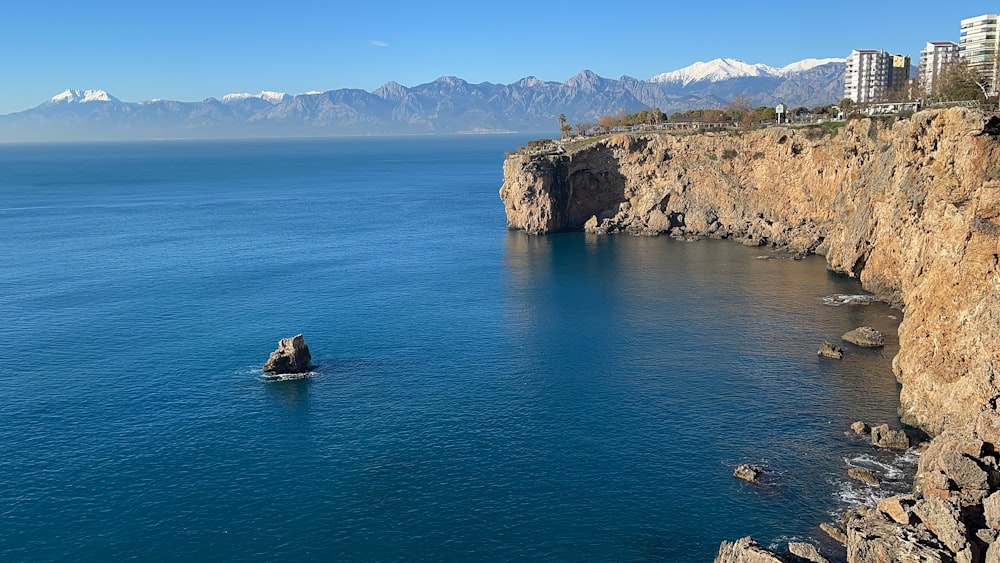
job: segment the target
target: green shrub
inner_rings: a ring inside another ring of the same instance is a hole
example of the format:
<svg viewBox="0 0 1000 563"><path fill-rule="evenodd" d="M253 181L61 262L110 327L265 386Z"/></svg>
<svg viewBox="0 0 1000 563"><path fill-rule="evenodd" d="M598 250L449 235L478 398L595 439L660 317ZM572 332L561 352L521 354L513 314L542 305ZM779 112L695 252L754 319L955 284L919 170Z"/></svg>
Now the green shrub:
<svg viewBox="0 0 1000 563"><path fill-rule="evenodd" d="M732 159L738 156L738 152L734 149L724 149L722 153L722 158L727 160Z"/></svg>
<svg viewBox="0 0 1000 563"><path fill-rule="evenodd" d="M753 154L753 159L757 160L765 158L765 153L761 151L758 151Z"/></svg>
<svg viewBox="0 0 1000 563"><path fill-rule="evenodd" d="M545 147L552 142L552 139L543 139L530 140L526 146L530 150L537 150Z"/></svg>
<svg viewBox="0 0 1000 563"><path fill-rule="evenodd" d="M1000 168L993 168L987 172L985 179L988 181L996 181L1000 180Z"/></svg>

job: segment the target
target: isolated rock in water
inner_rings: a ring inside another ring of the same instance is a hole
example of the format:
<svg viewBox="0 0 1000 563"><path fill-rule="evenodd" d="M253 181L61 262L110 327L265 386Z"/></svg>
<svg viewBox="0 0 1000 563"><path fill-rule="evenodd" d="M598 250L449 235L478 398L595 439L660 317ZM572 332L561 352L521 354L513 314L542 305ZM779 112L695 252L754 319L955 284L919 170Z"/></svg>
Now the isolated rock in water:
<svg viewBox="0 0 1000 563"><path fill-rule="evenodd" d="M278 348L272 353L263 367L263 371L275 374L295 374L308 372L311 355L308 347L305 343L302 333L290 338L281 339L278 344Z"/></svg>
<svg viewBox="0 0 1000 563"><path fill-rule="evenodd" d="M878 447L904 450L908 448L910 444L908 436L902 430L893 430L889 428L888 424L884 424L871 428L871 436L872 444Z"/></svg>
<svg viewBox="0 0 1000 563"><path fill-rule="evenodd" d="M848 471L848 476L853 479L857 480L870 485L875 485L879 484L879 479L873 472L865 468L857 467L851 467Z"/></svg>
<svg viewBox="0 0 1000 563"><path fill-rule="evenodd" d="M741 464L735 468L733 475L737 478L749 482L758 482L763 472L762 468L758 466L750 464Z"/></svg>
<svg viewBox="0 0 1000 563"><path fill-rule="evenodd" d="M843 340L861 347L876 348L885 346L884 337L882 333L871 327L867 326L862 326L846 333L842 337Z"/></svg>
<svg viewBox="0 0 1000 563"><path fill-rule="evenodd" d="M852 431L859 435L863 435L870 432L870 428L867 424L862 421L855 421L851 426Z"/></svg>
<svg viewBox="0 0 1000 563"><path fill-rule="evenodd" d="M841 347L826 341L824 341L820 347L819 351L817 353L819 356L836 359L840 359L844 356Z"/></svg>
<svg viewBox="0 0 1000 563"><path fill-rule="evenodd" d="M719 551L713 563L780 563L784 561L773 552L763 547L752 538L748 536L731 543L723 541L720 547Z"/></svg>

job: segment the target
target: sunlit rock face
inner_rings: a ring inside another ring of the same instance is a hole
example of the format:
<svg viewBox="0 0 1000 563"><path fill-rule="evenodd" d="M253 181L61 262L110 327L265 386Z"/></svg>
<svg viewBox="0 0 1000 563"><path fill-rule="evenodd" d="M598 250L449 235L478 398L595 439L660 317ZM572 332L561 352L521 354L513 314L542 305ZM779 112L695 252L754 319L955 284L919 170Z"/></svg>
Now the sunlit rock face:
<svg viewBox="0 0 1000 563"><path fill-rule="evenodd" d="M730 238L749 245L766 245L794 252L823 254L832 269L858 278L866 288L905 312L894 370L902 385L900 413L904 421L935 435L950 426L978 424L990 442L1000 444L1000 423L994 421L999 392L995 380L1000 371L1000 153L997 120L974 110L956 108L922 112L889 127L875 120L855 120L840 128L772 128L737 134L670 135L658 133L624 134L595 139L573 140L513 152L505 161L502 195L509 227L535 233L578 230L598 233L667 234L682 238L701 237Z"/></svg>

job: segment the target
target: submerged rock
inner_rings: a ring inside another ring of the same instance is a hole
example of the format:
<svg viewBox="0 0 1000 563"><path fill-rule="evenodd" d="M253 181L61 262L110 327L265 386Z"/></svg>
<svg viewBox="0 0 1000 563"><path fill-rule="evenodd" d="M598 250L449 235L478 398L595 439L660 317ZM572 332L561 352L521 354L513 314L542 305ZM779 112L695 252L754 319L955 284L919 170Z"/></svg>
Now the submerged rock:
<svg viewBox="0 0 1000 563"><path fill-rule="evenodd" d="M862 326L846 333L842 337L843 340L861 347L876 348L883 347L885 343L883 334L874 328L867 326Z"/></svg>
<svg viewBox="0 0 1000 563"><path fill-rule="evenodd" d="M757 465L749 464L741 464L735 468L733 475L737 478L749 482L754 483L758 483L763 473L763 469Z"/></svg>
<svg viewBox="0 0 1000 563"><path fill-rule="evenodd" d="M857 467L851 467L848 471L848 476L851 478L869 485L879 485L879 479L872 471L865 468Z"/></svg>
<svg viewBox="0 0 1000 563"><path fill-rule="evenodd" d="M843 353L841 347L824 340L817 353L820 356L835 359L842 359Z"/></svg>
<svg viewBox="0 0 1000 563"><path fill-rule="evenodd" d="M282 339L278 342L278 348L271 353L267 361L263 366L263 371L277 375L307 373L310 369L309 364L311 360L311 354L302 334L298 334L294 337Z"/></svg>

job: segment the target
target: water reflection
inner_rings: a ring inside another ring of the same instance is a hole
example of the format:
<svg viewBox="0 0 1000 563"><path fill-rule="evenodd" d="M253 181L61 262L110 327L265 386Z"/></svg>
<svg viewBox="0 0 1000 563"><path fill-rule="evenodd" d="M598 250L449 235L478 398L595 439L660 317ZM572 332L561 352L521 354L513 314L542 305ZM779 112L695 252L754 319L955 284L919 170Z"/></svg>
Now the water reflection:
<svg viewBox="0 0 1000 563"><path fill-rule="evenodd" d="M719 504L719 513L703 526L746 530L745 513L759 513L757 525L785 533L805 533L839 506L845 459L855 458L869 446L845 435L851 421L859 419L897 423L898 388L891 370L891 359L898 349L897 329L899 313L878 302L864 307L831 307L822 301L826 295L863 293L857 281L828 273L823 258L758 260L768 251L724 241L680 242L663 237L595 236L578 233L538 236L512 232L507 236L503 301L506 331L513 348L507 361L521 377L520 411L537 425L552 429L554 442L532 446L557 449L566 456L598 455L605 471L650 487L642 472L672 479L682 486L659 485L657 490L672 505L698 505L699 497L732 490ZM762 462L781 474L781 486L770 496L745 497L732 483L731 465L745 461ZM816 351L823 340L838 342L842 334L864 324L884 332L888 345L881 351L846 346L841 362L817 358Z"/></svg>
<svg viewBox="0 0 1000 563"><path fill-rule="evenodd" d="M302 378L304 379L270 381L265 383L265 387L269 395L277 402L283 405L291 411L298 413L304 413L307 407L311 382L310 378Z"/></svg>

